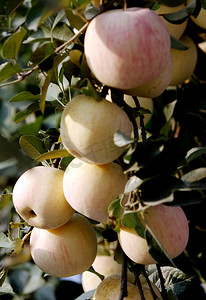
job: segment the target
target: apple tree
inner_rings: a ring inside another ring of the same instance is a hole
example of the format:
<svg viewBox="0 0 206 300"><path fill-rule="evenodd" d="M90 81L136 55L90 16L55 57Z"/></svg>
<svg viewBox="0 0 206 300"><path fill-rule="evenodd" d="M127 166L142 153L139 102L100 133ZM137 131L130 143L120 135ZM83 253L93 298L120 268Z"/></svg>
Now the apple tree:
<svg viewBox="0 0 206 300"><path fill-rule="evenodd" d="M206 0L200 0L58 0L1 0L0 7L0 234L0 299L60 299L67 293L71 299L104 299L112 297L112 287L106 295L104 288L112 275L114 299L123 299L128 295L129 299L204 299L206 291L206 223L205 219L206 197ZM97 286L73 285L74 292L72 295L70 282L65 283L60 278L83 274L85 271L99 279ZM93 262L100 256L111 256L118 267L110 274Z"/></svg>

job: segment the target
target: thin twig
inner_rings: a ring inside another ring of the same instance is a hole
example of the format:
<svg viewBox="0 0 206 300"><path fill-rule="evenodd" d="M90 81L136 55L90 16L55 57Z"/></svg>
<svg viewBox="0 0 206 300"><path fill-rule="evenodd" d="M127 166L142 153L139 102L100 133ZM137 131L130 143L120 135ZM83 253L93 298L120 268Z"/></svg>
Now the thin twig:
<svg viewBox="0 0 206 300"><path fill-rule="evenodd" d="M163 276L162 273L161 269L159 264L156 264L156 266L160 280L160 282L162 290L161 294L163 298L163 300L168 300L167 292L165 288L165 281Z"/></svg>
<svg viewBox="0 0 206 300"><path fill-rule="evenodd" d="M127 291L127 257L125 253L123 251L122 253L122 265L121 282L120 295L119 300L123 300L125 296L126 298L128 294Z"/></svg>
<svg viewBox="0 0 206 300"><path fill-rule="evenodd" d="M148 277L146 270L145 272L145 267L143 267L142 270L143 274L146 279L147 282L152 294L154 300L158 299L157 298L157 297L156 293L155 293L153 288L151 284L151 282Z"/></svg>

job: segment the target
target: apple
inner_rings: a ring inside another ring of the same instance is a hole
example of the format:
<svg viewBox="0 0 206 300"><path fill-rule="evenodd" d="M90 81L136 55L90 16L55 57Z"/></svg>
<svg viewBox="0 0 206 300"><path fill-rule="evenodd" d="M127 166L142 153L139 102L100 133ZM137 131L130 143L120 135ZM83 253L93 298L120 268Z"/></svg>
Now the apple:
<svg viewBox="0 0 206 300"><path fill-rule="evenodd" d="M56 168L50 167L41 166L37 166L28 170L21 175L17 181L14 186L13 193L13 203L15 208L17 212L30 226L34 226L39 228L50 229L56 228L64 224L72 217L74 210L68 203L65 198L63 191L63 181L64 171Z"/></svg>
<svg viewBox="0 0 206 300"><path fill-rule="evenodd" d="M206 29L206 9L202 8L201 8L200 12L197 17L195 17L191 15L190 17L193 22L198 26L204 29Z"/></svg>
<svg viewBox="0 0 206 300"><path fill-rule="evenodd" d="M168 206L161 204L162 205L152 206L146 209L146 211L144 215L149 228L150 228L163 247L167 252L171 258L174 258L181 254L185 249L188 241L189 235L189 231L188 222L184 212L181 207L177 206ZM123 250L130 259L137 263L146 265L156 263L156 262L148 252L148 247L146 239L143 238L138 235L134 228L127 228L122 226L118 237L120 243ZM142 220L142 225L144 222L139 214L140 219Z"/></svg>
<svg viewBox="0 0 206 300"><path fill-rule="evenodd" d="M92 264L96 256L97 250L97 242L95 230L87 218L76 213L75 212L71 219L64 225L58 228L49 230L37 228L33 228L30 239L31 256L37 266L44 272L52 276L59 277L66 277L79 274L87 270Z"/></svg>
<svg viewBox="0 0 206 300"><path fill-rule="evenodd" d="M149 110L151 113L144 114L144 124L146 125L149 121L154 108L153 100L152 98L138 97L138 99L140 106L144 108ZM124 95L124 99L127 104L132 107L136 107L135 103L132 97L133 96L128 95ZM140 126L140 118L138 117L137 116L136 121L139 128Z"/></svg>
<svg viewBox="0 0 206 300"><path fill-rule="evenodd" d="M122 267L122 265L117 263L114 259L113 255L97 255L92 265L95 271L102 275L106 277L113 274L117 273L121 273ZM82 275L82 286L84 291L86 292L93 289L96 289L99 284L101 283L101 279L95 274L89 271L85 271Z"/></svg>
<svg viewBox="0 0 206 300"><path fill-rule="evenodd" d="M93 300L118 300L120 295L121 279L121 275L119 274L114 274L105 278L99 285L95 291L93 298ZM140 300L142 299L138 288L137 285L132 284L131 282L127 282L127 290L128 294L126 298L124 299L133 300ZM149 300L153 300L154 298L151 291L149 286L146 281L146 280L143 276L139 276L142 287L145 299ZM157 287L153 284L152 285L154 291L158 297L158 299L162 299L161 293L160 292Z"/></svg>
<svg viewBox="0 0 206 300"><path fill-rule="evenodd" d="M94 76L102 83L108 86L124 90L128 89L132 89L144 84L156 78L165 68L170 55L170 36L166 26L161 18L151 10L147 8L130 8L125 10L121 9L111 10L97 15L90 23L86 30L84 44L85 52L85 56L89 67Z"/></svg>
<svg viewBox="0 0 206 300"><path fill-rule="evenodd" d="M104 164L109 163L116 159L125 151L126 147L119 147L114 144L113 138L116 131L119 130L131 137L132 125L127 115L119 106L104 99L100 101L95 100L93 97L87 96L82 94L75 97L69 102L64 109L61 119L60 129L62 142L65 148L73 155L86 162L97 164Z"/></svg>
<svg viewBox="0 0 206 300"><path fill-rule="evenodd" d="M63 189L65 197L69 204L78 212L86 216L87 217L102 223L107 223L108 215L108 207L110 203L118 197L118 195L124 192L125 185L127 181L127 178L123 171L122 167L118 164L113 162L108 164L100 165L91 164L83 162L76 158L74 158L65 171L63 182Z"/></svg>
<svg viewBox="0 0 206 300"><path fill-rule="evenodd" d="M125 93L131 95L135 96L140 97L154 98L159 96L168 86L172 77L173 71L173 64L172 55L170 55L166 66L162 72L154 79L151 81L137 87L137 88L125 90Z"/></svg>
<svg viewBox="0 0 206 300"><path fill-rule="evenodd" d="M175 86L181 84L192 75L196 67L198 54L197 53L197 48L193 40L187 35L183 35L180 40L182 42L187 46L190 48L186 50L181 50L173 49L172 47L171 51L173 60L173 72L171 80L169 84L169 86Z"/></svg>
<svg viewBox="0 0 206 300"><path fill-rule="evenodd" d="M200 42L198 45L198 46L206 55L206 41L202 41L204 42Z"/></svg>
<svg viewBox="0 0 206 300"><path fill-rule="evenodd" d="M180 39L184 32L187 26L188 20L188 19L182 23L180 24L173 24L169 22L162 16L161 17L166 25L170 35L176 38L176 39ZM163 14L167 14L177 12L185 7L185 6L184 2L183 4L174 7L170 7L163 4L156 10L153 11L159 15Z"/></svg>

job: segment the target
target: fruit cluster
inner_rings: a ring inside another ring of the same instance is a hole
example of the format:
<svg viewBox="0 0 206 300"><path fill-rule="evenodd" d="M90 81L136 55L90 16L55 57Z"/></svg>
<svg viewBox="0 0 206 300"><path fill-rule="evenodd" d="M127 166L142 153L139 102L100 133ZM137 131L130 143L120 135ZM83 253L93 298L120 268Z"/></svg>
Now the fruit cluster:
<svg viewBox="0 0 206 300"><path fill-rule="evenodd" d="M64 171L53 167L37 166L27 171L19 178L14 187L13 194L13 200L16 211L29 225L33 227L30 240L32 259L45 272L51 275L61 277L70 276L84 272L92 265L97 254L97 240L95 231L88 218L105 224L108 220L108 205L120 195L123 194L128 177L117 160L125 152L126 146L118 147L114 141L114 136L117 130L132 138L133 132L132 123L126 112L113 102L103 98L98 100L90 96L80 94L69 101L65 107L61 119L60 129L62 145L75 157ZM125 94L140 97L154 98L161 94L168 86L175 86L184 82L193 72L197 62L197 48L189 36L184 35L187 20L177 27L164 20L157 14L168 13L182 7L170 8L161 5L160 9L155 12L145 8L137 8L122 10L116 9L99 14L90 23L85 34L84 46L86 60L94 78L102 84L112 88L120 90ZM162 205L148 207L144 213L138 212L138 216L142 223L154 233L161 245L172 259L177 256L186 248L189 235L188 223L182 208ZM141 264L152 264L157 261L149 254L145 238L138 235L134 228L127 228L122 225L118 237L119 242L123 250L132 261ZM190 48L185 51L171 49L170 34ZM99 297L98 288L95 293L94 299L106 299L107 295ZM119 276L112 278L119 285Z"/></svg>

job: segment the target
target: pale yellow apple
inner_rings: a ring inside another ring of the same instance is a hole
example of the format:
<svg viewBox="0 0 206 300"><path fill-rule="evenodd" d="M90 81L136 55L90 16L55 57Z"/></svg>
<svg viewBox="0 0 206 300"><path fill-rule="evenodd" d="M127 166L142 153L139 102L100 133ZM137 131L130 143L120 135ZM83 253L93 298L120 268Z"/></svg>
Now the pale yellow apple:
<svg viewBox="0 0 206 300"><path fill-rule="evenodd" d="M84 95L80 95L73 98L66 106L63 112L61 120L61 136L62 142L66 149L73 155L86 162L97 164L104 164L109 163L118 158L124 151L126 147L119 147L114 144L113 136L118 129L128 136L131 136L132 126L130 121L127 115L119 106L104 99L102 101L98 101L91 97Z"/></svg>
<svg viewBox="0 0 206 300"><path fill-rule="evenodd" d="M90 23L86 31L84 40L85 56L89 67L94 76L102 83L108 86L124 90L128 89L132 89L144 84L156 78L164 69L168 61L170 53L170 36L166 26L161 18L151 10L146 8L129 8L125 10L121 9L110 10L96 16Z"/></svg>
<svg viewBox="0 0 206 300"><path fill-rule="evenodd" d="M123 171L122 167L118 164L113 162L108 164L100 165L91 164L83 162L76 158L68 165L68 166L65 172L63 182L63 189L66 199L71 206L78 212L84 215L89 218L103 223L107 223L108 215L108 207L111 202L116 199L119 195L123 193L127 179Z"/></svg>
<svg viewBox="0 0 206 300"><path fill-rule="evenodd" d="M187 46L190 48L186 50L181 50L173 49L172 47L171 51L173 60L173 73L169 86L175 86L181 84L192 75L196 67L198 54L197 53L197 48L194 42L189 36L185 35L183 35L180 40L182 42Z"/></svg>
<svg viewBox="0 0 206 300"><path fill-rule="evenodd" d="M185 249L188 241L189 235L189 231L188 222L185 214L181 207L177 206L167 206L162 204L157 206L152 206L147 209L145 213L145 218L149 228L150 228L163 247L167 252L171 258L174 258L181 254ZM119 237L119 241L123 250L130 259L137 263L144 264L146 265L156 263L156 262L148 252L148 247L146 239L139 236L136 231L132 228L127 228L122 226L120 230ZM144 226L144 224L141 216L139 216Z"/></svg>
<svg viewBox="0 0 206 300"><path fill-rule="evenodd" d="M206 41L202 41L204 42L199 43L198 46L206 55Z"/></svg>
<svg viewBox="0 0 206 300"><path fill-rule="evenodd" d="M176 38L176 39L180 39L184 32L187 26L188 20L188 19L182 23L180 24L173 24L169 22L162 16L161 17L163 20L168 29L170 35ZM176 12L180 10L185 7L185 6L184 2L183 4L173 7L169 7L163 4L156 10L154 12L158 14L158 15L163 14L167 14Z"/></svg>
<svg viewBox="0 0 206 300"><path fill-rule="evenodd" d="M206 29L206 9L201 8L200 12L197 17L191 16L190 17L195 24L200 27L204 29Z"/></svg>
<svg viewBox="0 0 206 300"><path fill-rule="evenodd" d="M28 170L21 175L17 181L14 186L13 193L13 203L15 208L17 212L30 226L34 226L39 228L50 229L56 228L64 224L72 217L74 210L68 203L65 198L63 191L63 179L64 173L62 170L51 167L37 166Z"/></svg>
<svg viewBox="0 0 206 300"><path fill-rule="evenodd" d="M31 255L36 265L44 272L52 276L59 277L66 277L79 274L87 270L92 264L96 256L97 250L97 242L95 230L89 221L85 217L75 213L69 221L64 225L56 229L50 230L35 228L33 228L30 239Z"/></svg>
<svg viewBox="0 0 206 300"><path fill-rule="evenodd" d="M173 64L172 55L170 55L166 66L164 69L156 78L149 82L139 86L138 87L133 89L125 90L125 93L134 96L140 97L153 98L158 96L162 94L165 89L167 88L172 77L173 71Z"/></svg>
<svg viewBox="0 0 206 300"><path fill-rule="evenodd" d="M149 121L152 115L152 114L154 107L153 101L152 98L150 98L138 97L138 99L140 106L146 109L148 109L151 113L144 114L144 124L146 125ZM124 95L124 99L127 104L134 108L135 106L136 108L135 103L132 97L133 96L128 95ZM140 125L140 118L138 117L137 116L136 121L139 128Z"/></svg>
<svg viewBox="0 0 206 300"><path fill-rule="evenodd" d="M93 300L118 300L120 295L121 279L121 275L119 274L114 274L107 277L100 283L95 292L93 298ZM123 299L132 300L141 300L141 296L139 290L137 286L129 282L127 282L127 289L128 295ZM151 291L144 277L140 276L140 280L142 285L143 292L145 299L149 300L153 300L154 299ZM156 299L162 299L161 294L155 285L155 290L154 290L158 298ZM152 286L154 287L154 283Z"/></svg>
<svg viewBox="0 0 206 300"><path fill-rule="evenodd" d="M122 265L117 263L114 259L113 255L97 255L92 265L95 271L102 275L106 277L113 274L117 273L121 273ZM82 275L82 286L84 291L86 292L90 290L96 289L99 284L101 283L101 279L95 274L89 271L85 271Z"/></svg>

